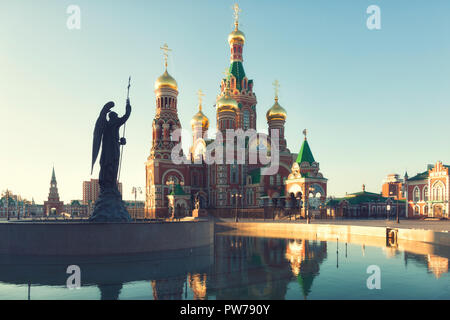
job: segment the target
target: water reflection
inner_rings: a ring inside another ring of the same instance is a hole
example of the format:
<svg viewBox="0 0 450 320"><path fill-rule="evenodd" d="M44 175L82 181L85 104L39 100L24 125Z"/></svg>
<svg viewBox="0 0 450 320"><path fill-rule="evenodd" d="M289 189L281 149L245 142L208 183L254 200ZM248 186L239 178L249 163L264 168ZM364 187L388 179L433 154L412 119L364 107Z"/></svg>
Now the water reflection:
<svg viewBox="0 0 450 320"><path fill-rule="evenodd" d="M365 270L369 264L378 264L389 273L383 280L385 291L380 292L378 298L405 298L401 295L409 291L418 295L410 298L419 298L431 275L437 281L426 295L441 298L450 298L448 287L448 269L449 247L418 246L416 252L404 251L398 248L379 247L372 244L324 240L263 238L240 235L219 235L215 239L215 246L142 255L101 257L22 257L0 256L0 298L17 298L14 291L24 286L28 287L27 295L18 298L54 299L61 298L101 299L110 300L129 298L137 298L161 300L178 299L229 299L301 299L334 298L338 299L355 298L369 294L364 284L367 277ZM75 263L81 267L83 288L98 288L97 292L91 291L84 296L58 296L55 289L64 290L67 278L66 267ZM411 290L396 290L399 281L403 281ZM343 285L348 285L348 291L342 292Z"/></svg>

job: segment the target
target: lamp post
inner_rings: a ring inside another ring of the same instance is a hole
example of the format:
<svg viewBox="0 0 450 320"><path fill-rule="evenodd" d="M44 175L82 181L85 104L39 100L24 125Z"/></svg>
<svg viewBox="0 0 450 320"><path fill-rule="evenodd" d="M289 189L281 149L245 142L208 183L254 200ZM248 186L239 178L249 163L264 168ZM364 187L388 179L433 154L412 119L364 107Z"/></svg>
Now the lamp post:
<svg viewBox="0 0 450 320"><path fill-rule="evenodd" d="M306 208L305 206L306 212L307 224L309 224L311 220L309 206L309 196L311 192L314 192L314 188L310 187L307 188L308 191L306 197Z"/></svg>
<svg viewBox="0 0 450 320"><path fill-rule="evenodd" d="M392 195L393 200L397 201L396 202L396 216L397 224L401 223L400 222L399 217L399 200L397 195L397 200L396 198L395 200L396 196L392 193L394 192L390 191L390 195Z"/></svg>
<svg viewBox="0 0 450 320"><path fill-rule="evenodd" d="M386 221L390 220L389 219L391 207L390 203L388 203L386 207Z"/></svg>
<svg viewBox="0 0 450 320"><path fill-rule="evenodd" d="M239 222L238 215L238 199L241 198L242 198L242 194L238 193L236 193L234 194L231 195L232 200L234 198L236 202L235 205L235 211L236 209L235 216L235 222Z"/></svg>
<svg viewBox="0 0 450 320"><path fill-rule="evenodd" d="M141 187L133 187L132 190L132 194L134 194L135 198L135 212L134 217L135 215L134 219L136 222L137 210L137 195L138 193L142 194L142 190Z"/></svg>

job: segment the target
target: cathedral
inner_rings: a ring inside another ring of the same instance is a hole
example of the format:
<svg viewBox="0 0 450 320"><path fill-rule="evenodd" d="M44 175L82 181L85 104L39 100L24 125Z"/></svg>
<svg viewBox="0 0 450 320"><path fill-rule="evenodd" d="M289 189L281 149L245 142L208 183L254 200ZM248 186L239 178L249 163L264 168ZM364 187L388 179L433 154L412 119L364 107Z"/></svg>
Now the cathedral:
<svg viewBox="0 0 450 320"><path fill-rule="evenodd" d="M277 210L282 215L291 210L298 212L305 217L308 209L315 215L325 213L326 185L327 181L319 171L319 163L315 161L310 148L304 131L305 138L298 154L292 153L288 148L284 135L287 112L279 103L278 94L278 81L275 82L275 95L272 107L267 110L266 115L269 143L265 145L257 140L256 144L246 139L245 150L233 151L234 161L244 152L247 156L244 162L232 161L209 163L205 160L206 149L213 144L227 145L229 141L223 142L218 140L218 135L224 136L229 130L256 131L257 103L253 80L249 79L244 70L243 53L246 37L239 27L238 13L240 9L235 5L235 17L234 30L227 36L230 49L230 63L229 68L219 85L220 90L216 100L216 132L214 138L208 138L209 120L202 111L202 94L199 90L199 105L190 122L192 133L192 145L186 154L181 148L181 141L172 138L174 131L182 128L178 113L178 83L167 71L167 55L170 49L164 44L165 72L155 81L156 111L152 124L152 140L150 154L146 162L146 190L145 213L147 218L162 218L213 215L222 217L246 214L249 217L266 217ZM248 162L248 154L255 150L265 149L268 155L273 143L277 148L278 166L276 174L262 174L265 164ZM180 157L191 161L174 162L172 157L175 147Z"/></svg>

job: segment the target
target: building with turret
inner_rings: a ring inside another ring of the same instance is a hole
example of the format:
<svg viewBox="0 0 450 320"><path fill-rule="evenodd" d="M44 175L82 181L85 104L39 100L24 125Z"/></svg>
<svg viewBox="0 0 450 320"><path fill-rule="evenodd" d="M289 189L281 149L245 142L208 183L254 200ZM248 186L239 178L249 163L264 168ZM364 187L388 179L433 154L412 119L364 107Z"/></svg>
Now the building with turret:
<svg viewBox="0 0 450 320"><path fill-rule="evenodd" d="M152 124L152 139L150 153L145 164L146 172L146 192L145 209L146 217L153 218L173 217L179 213L189 215L194 209L198 209L199 215L206 212L219 216L229 216L238 211L242 214L261 217L267 214L265 207L297 210L313 196L317 197L309 204L317 209L324 204L326 196L326 180L319 171L319 164L314 159L306 138L298 155L291 152L287 147L285 132L287 113L280 103L278 92L278 81L274 82L275 90L274 103L265 113L267 122L267 139L260 138L260 134L251 136L249 132L256 132L257 108L257 98L254 89L254 81L247 76L244 67L244 46L247 38L239 28L239 8L235 5L235 19L234 28L227 38L230 49L230 64L220 82L215 106L217 132L208 133L210 121L203 112L202 92L198 91L199 103L190 122L192 133L192 143L188 152L184 154L177 131L182 126L178 116L178 98L179 90L177 82L168 72L167 56L170 50L166 44L161 48L164 52L165 61L163 74L157 79L154 86L156 111ZM252 162L252 154L262 154L272 159L277 156L277 169L269 174L264 170L270 165L260 162ZM294 171L296 175L286 188L287 179ZM228 132L234 132L235 136L227 137ZM179 157L181 161L174 161L174 157ZM238 142L242 136L242 145Z"/></svg>
<svg viewBox="0 0 450 320"><path fill-rule="evenodd" d="M64 210L64 203L60 200L57 186L57 182L54 167L53 167L51 180L50 183L50 187L48 199L47 201L44 201L44 211L46 216L53 215L60 215Z"/></svg>

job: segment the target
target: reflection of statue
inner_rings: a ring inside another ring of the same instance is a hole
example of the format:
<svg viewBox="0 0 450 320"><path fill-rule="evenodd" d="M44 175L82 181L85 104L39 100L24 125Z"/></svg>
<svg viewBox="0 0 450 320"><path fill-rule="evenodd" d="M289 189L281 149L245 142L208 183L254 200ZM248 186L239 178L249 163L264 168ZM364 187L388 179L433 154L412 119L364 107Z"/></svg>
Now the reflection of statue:
<svg viewBox="0 0 450 320"><path fill-rule="evenodd" d="M120 193L117 186L117 179L119 167L120 155L120 146L126 143L125 138L119 138L119 130L121 126L125 124L131 113L131 107L129 99L127 99L126 112L123 117L118 117L117 113L109 111L114 107L114 102L108 102L103 108L96 122L94 133L92 160L92 165L91 172L97 158L100 147L102 144L102 150L100 160L100 172L99 176L100 194L91 217L91 221L101 222L116 221L114 222L125 221L132 221L125 207ZM109 112L109 121L105 118Z"/></svg>

